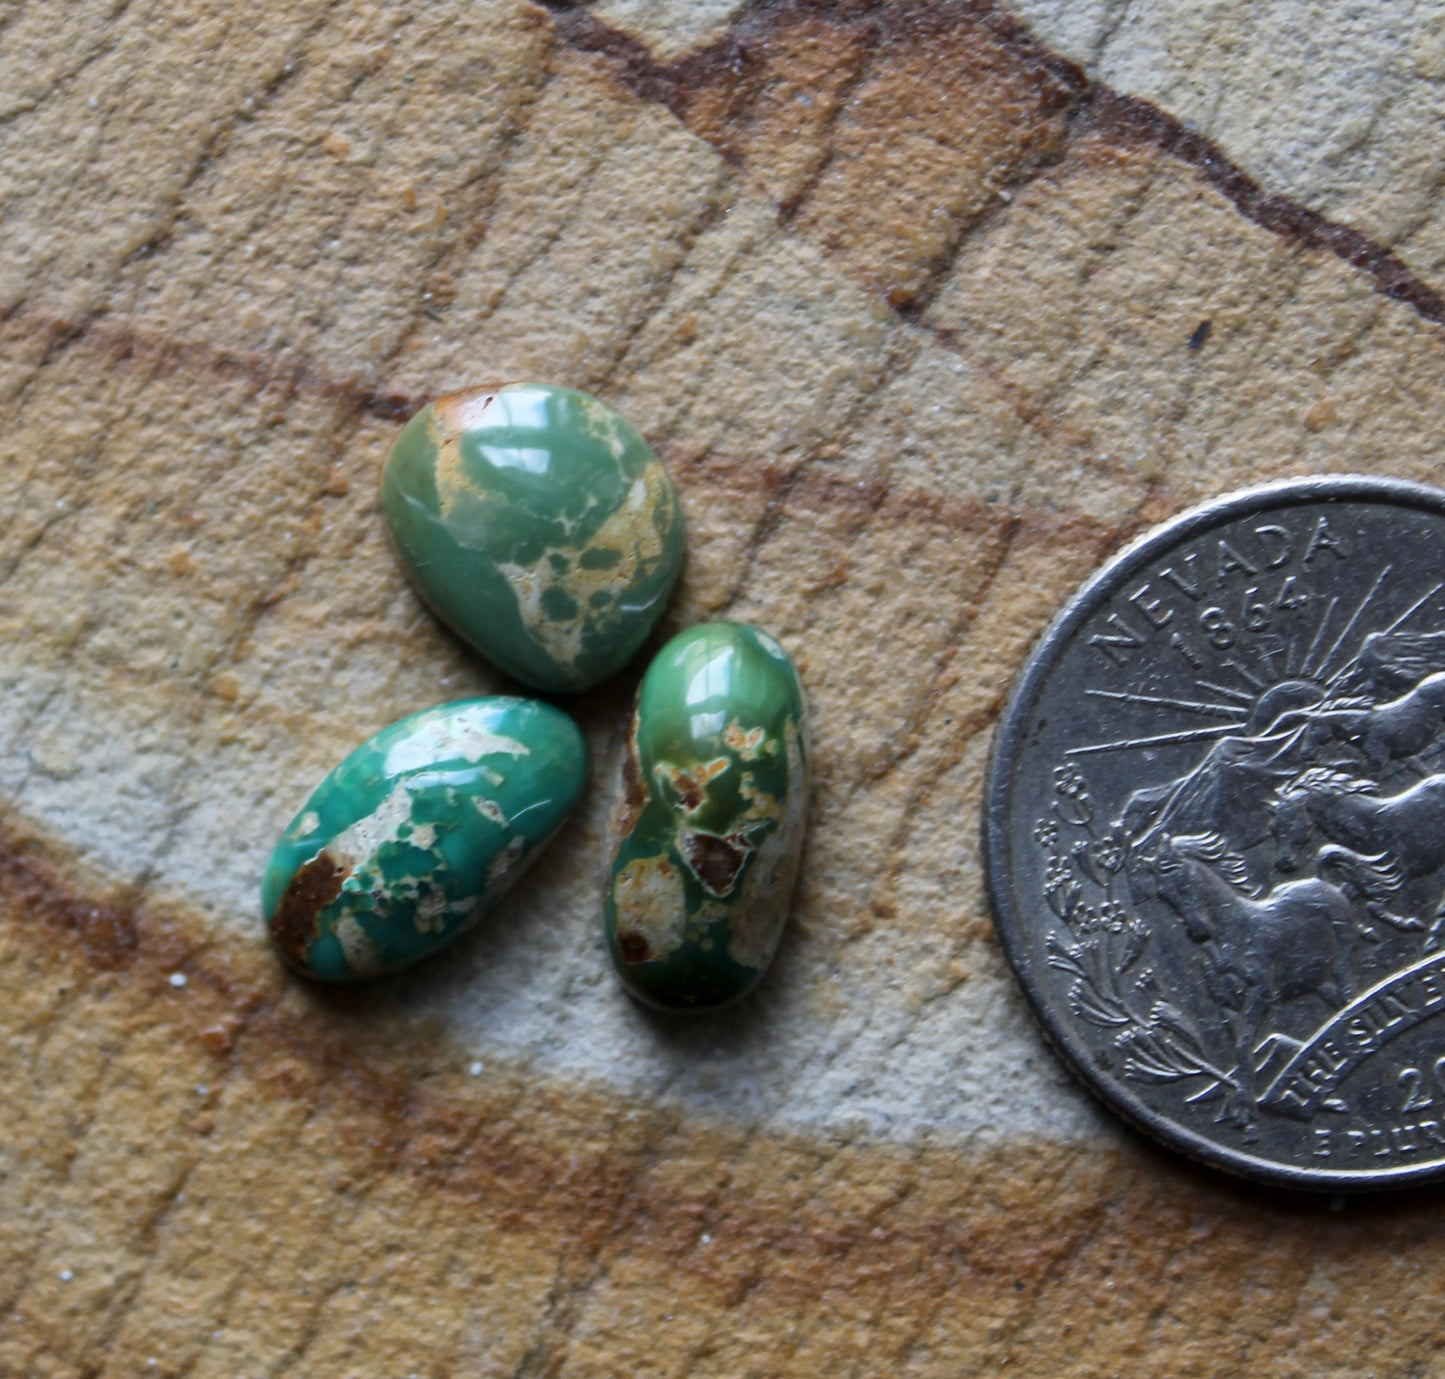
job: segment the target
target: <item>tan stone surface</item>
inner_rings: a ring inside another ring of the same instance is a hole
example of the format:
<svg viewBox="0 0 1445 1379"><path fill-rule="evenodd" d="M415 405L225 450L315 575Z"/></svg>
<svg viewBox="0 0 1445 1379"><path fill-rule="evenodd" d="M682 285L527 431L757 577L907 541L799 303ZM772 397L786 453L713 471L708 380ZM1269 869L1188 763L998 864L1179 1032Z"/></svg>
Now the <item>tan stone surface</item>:
<svg viewBox="0 0 1445 1379"><path fill-rule="evenodd" d="M1008 0L1007 7L1035 25L1038 37L1117 90L1153 100L1221 145L1231 159L1269 186L1325 214L1386 240L1420 271L1438 281L1445 262L1445 205L1441 196L1445 149L1439 133L1445 110L1445 5L1439 0L1375 0L1367 5L1340 5L1321 0L1262 5L1245 0L1139 0L1124 6L1109 0Z"/></svg>
<svg viewBox="0 0 1445 1379"><path fill-rule="evenodd" d="M1359 469L1439 480L1445 352L1440 295L1391 252L1255 185L1163 114L1094 86L1000 11L949 2L763 4L734 21L713 5L671 47L635 37L669 8L654 0L550 11L518 3L72 4L0 3L0 1040L0 1375L473 1375L1444 1375L1445 1194L1331 1203L1242 1187L1144 1145L1093 1108L1040 1044L993 943L977 863L980 774L994 715L1029 642L1085 573L1138 528L1223 489L1282 474ZM375 991L319 994L283 975L260 939L254 892L271 841L316 779L361 737L406 710L502 682L437 629L402 582L378 524L375 474L397 425L422 398L480 379L529 376L589 387L625 411L657 445L683 492L691 553L670 627L721 613L762 622L795 652L815 706L820 783L794 918L764 990L740 1013L680 1029L644 1018L612 983L596 930L598 846L630 678L575 707L596 753L598 784L541 869L454 955Z"/></svg>

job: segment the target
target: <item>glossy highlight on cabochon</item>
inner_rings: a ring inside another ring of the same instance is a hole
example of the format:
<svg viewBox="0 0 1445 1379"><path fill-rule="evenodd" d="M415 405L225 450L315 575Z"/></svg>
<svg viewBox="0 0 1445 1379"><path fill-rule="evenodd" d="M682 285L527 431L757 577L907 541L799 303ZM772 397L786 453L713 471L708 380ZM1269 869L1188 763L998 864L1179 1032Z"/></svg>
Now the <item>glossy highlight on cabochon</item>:
<svg viewBox="0 0 1445 1379"><path fill-rule="evenodd" d="M805 702L800 680L786 652L767 633L740 623L710 623L686 631L664 646L641 683L623 766L623 784L610 827L613 840L604 908L605 935L620 977L634 996L660 1009L714 1009L746 996L763 977L781 937L801 854L808 798Z"/></svg>
<svg viewBox="0 0 1445 1379"><path fill-rule="evenodd" d="M401 968L445 946L484 915L518 879L565 820L586 781L586 748L578 729L566 715L545 703L517 698L478 698L422 710L393 723L355 749L318 786L274 849L263 880L263 912L273 943L287 964L305 976L330 981L356 981Z"/></svg>
<svg viewBox="0 0 1445 1379"><path fill-rule="evenodd" d="M461 637L508 674L536 689L552 692L583 690L615 674L639 648L663 611L682 561L682 518L671 482L650 447L624 418L593 396L568 388L524 383L469 389L426 405L404 428L384 465L382 505L404 565L430 607Z"/></svg>

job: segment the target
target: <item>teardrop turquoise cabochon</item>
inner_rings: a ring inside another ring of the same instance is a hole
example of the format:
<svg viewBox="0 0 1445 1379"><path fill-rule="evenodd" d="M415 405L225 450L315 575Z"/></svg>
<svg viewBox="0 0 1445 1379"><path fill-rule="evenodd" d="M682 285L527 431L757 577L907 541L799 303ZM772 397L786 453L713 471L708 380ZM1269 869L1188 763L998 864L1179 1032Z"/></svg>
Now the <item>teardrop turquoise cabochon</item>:
<svg viewBox="0 0 1445 1379"><path fill-rule="evenodd" d="M526 685L547 692L581 691L616 674L641 646L665 608L682 560L683 528L677 497L662 465L641 435L612 408L584 392L551 385L525 383L464 390L426 405L405 427L388 456L382 479L382 505L401 559L420 594L443 621L493 663Z"/></svg>
<svg viewBox="0 0 1445 1379"><path fill-rule="evenodd" d="M459 701L412 713L369 738L327 775L285 832L270 858L263 881L263 913L275 946L289 966L308 977L337 982L362 980L413 963L456 939L500 899L560 827L579 797L587 772L586 745L572 720L552 706L528 699L493 697Z"/></svg>

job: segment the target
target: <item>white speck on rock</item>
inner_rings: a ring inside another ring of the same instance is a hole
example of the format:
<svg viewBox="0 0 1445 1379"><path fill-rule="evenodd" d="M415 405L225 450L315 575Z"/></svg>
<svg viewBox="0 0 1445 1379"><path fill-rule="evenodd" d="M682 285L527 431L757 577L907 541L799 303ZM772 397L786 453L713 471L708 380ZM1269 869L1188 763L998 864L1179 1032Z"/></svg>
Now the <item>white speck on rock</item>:
<svg viewBox="0 0 1445 1379"><path fill-rule="evenodd" d="M471 1076L476 1077L481 1075L484 1070L484 1064L480 1061L473 1061L469 1066L468 1071Z"/></svg>
<svg viewBox="0 0 1445 1379"><path fill-rule="evenodd" d="M73 1280L74 1274L72 1270L68 1268L64 1268L59 1271L59 1277L62 1282L69 1282Z"/></svg>
<svg viewBox="0 0 1445 1379"><path fill-rule="evenodd" d="M176 972L171 974L168 979L171 986L178 989L186 987L188 979L185 974L180 972Z"/></svg>

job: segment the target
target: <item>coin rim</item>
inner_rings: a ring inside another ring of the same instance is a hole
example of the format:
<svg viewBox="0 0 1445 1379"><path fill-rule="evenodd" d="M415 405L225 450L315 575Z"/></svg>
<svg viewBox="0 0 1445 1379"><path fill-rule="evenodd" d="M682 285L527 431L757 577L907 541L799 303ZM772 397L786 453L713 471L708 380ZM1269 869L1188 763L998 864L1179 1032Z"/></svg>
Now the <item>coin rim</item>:
<svg viewBox="0 0 1445 1379"><path fill-rule="evenodd" d="M1397 1188L1445 1178L1445 1154L1429 1163L1397 1168L1339 1170L1293 1166L1238 1150L1209 1139L1152 1109L1120 1080L1096 1071L1092 1051L1058 1012L1033 975L1031 958L1008 880L1008 824L1015 767L1020 756L1020 738L1040 693L1080 629L1128 578L1165 551L1212 528L1249 515L1301 502L1368 502L1425 511L1445 519L1445 490L1412 480L1357 474L1300 477L1249 487L1193 507L1140 535L1087 578L1039 637L1012 686L992 740L987 768L982 853L986 885L1004 952L1033 1013L1053 1047L1080 1081L1113 1111L1151 1137L1197 1161L1246 1178L1292 1188L1338 1192Z"/></svg>

